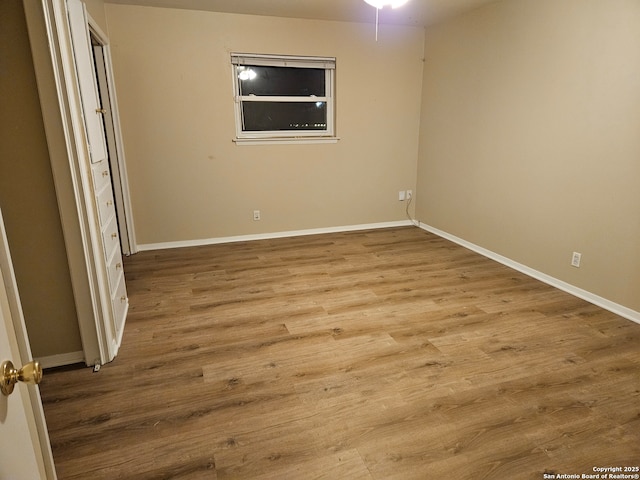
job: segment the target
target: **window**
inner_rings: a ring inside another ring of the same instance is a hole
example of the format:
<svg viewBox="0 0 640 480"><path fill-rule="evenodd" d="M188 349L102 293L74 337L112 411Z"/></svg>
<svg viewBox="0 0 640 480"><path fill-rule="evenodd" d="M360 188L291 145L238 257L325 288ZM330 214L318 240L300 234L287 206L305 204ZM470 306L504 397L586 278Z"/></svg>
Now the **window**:
<svg viewBox="0 0 640 480"><path fill-rule="evenodd" d="M233 69L235 101L237 142L276 141L335 141L334 130L334 84L335 58L313 57L297 57L265 55L231 54Z"/></svg>

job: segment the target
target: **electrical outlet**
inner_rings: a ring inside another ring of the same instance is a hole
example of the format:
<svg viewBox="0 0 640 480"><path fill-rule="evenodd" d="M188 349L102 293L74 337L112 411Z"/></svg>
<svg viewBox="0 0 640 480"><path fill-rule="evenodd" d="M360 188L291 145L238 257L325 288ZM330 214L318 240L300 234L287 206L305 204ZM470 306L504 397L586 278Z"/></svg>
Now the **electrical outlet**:
<svg viewBox="0 0 640 480"><path fill-rule="evenodd" d="M406 191L403 190L399 191L398 196L399 201L404 201L405 199L405 192Z"/></svg>
<svg viewBox="0 0 640 480"><path fill-rule="evenodd" d="M412 190L407 190L406 193L406 197L407 199L411 199L412 197Z"/></svg>
<svg viewBox="0 0 640 480"><path fill-rule="evenodd" d="M254 210L253 213L253 219L254 221L258 221L261 220L261 214L260 210Z"/></svg>
<svg viewBox="0 0 640 480"><path fill-rule="evenodd" d="M580 267L581 257L581 253L575 252L573 252L571 261L571 265L578 268Z"/></svg>

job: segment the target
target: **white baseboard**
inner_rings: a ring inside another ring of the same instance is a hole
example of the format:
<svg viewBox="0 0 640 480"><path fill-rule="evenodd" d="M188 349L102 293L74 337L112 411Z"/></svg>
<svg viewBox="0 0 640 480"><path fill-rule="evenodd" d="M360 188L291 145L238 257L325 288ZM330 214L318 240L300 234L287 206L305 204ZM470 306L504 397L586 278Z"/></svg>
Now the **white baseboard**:
<svg viewBox="0 0 640 480"><path fill-rule="evenodd" d="M424 230L444 238L495 261L559 289L627 319L640 324L640 312L631 309L585 290L526 266L496 253L474 244L424 223L418 225Z"/></svg>
<svg viewBox="0 0 640 480"><path fill-rule="evenodd" d="M444 238L502 264L600 307L620 316L640 324L640 313L624 306L536 270L441 230L420 222L418 226L422 229ZM184 241L144 244L138 244L138 251L144 251L218 244L299 236L387 228L416 225L409 220L401 221L322 228L248 235L233 236Z"/></svg>
<svg viewBox="0 0 640 480"><path fill-rule="evenodd" d="M409 220L401 221L367 224L333 227L268 233L203 239L171 242L144 244L137 245L139 251L144 251L188 247L209 245L238 242L280 238L332 233L388 228L413 225Z"/></svg>
<svg viewBox="0 0 640 480"><path fill-rule="evenodd" d="M41 364L42 368L51 368L79 363L85 363L84 353L81 351L76 352L71 352L63 354L58 354L49 356L34 358Z"/></svg>

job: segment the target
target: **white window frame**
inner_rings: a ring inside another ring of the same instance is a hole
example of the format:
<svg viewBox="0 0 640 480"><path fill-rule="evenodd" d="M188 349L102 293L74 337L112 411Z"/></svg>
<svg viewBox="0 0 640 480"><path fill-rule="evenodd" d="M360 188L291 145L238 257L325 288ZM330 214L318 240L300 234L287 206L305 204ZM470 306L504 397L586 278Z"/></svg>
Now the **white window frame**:
<svg viewBox="0 0 640 480"><path fill-rule="evenodd" d="M334 143L338 140L335 134L335 71L336 59L331 57L310 57L275 55L267 55L232 53L231 58L235 107L236 136L235 142L239 144L274 143ZM245 65L324 69L325 73L325 96L270 96L240 95L239 78L239 69ZM258 102L326 102L327 116L327 125L325 130L311 130L243 131L242 102Z"/></svg>

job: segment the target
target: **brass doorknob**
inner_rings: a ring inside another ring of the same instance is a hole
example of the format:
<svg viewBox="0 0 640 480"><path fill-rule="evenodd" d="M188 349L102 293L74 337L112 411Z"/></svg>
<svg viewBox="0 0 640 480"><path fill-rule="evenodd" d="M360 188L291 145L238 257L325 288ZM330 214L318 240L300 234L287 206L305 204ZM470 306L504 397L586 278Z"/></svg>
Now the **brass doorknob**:
<svg viewBox="0 0 640 480"><path fill-rule="evenodd" d="M15 384L19 381L30 384L39 384L42 379L43 373L40 363L36 361L31 361L18 370L17 371L11 361L4 361L0 366L0 391L6 396L10 395L13 392Z"/></svg>

